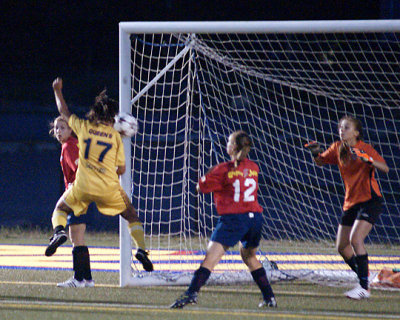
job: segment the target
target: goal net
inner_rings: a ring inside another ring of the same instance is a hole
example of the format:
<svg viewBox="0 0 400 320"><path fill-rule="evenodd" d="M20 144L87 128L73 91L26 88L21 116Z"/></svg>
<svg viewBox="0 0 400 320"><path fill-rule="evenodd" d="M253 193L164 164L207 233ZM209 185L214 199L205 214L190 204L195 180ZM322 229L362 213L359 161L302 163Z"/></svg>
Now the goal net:
<svg viewBox="0 0 400 320"><path fill-rule="evenodd" d="M384 267L395 268L400 264L398 247L400 236L400 41L400 21L375 21L238 22L204 22L144 23L120 22L120 96L121 110L131 112L138 120L141 130L130 140L124 139L129 172L121 178L123 186L132 196L132 201L144 225L146 240L156 271L146 274L132 255L132 246L125 222L121 220L121 285L187 284L204 256L208 240L218 219L211 195L196 194L195 186L200 176L217 163L229 160L225 149L229 134L237 130L246 130L253 139L254 147L248 156L260 166L259 197L265 221L259 255L272 281L302 279L327 284L353 284L357 278L336 251L334 242L344 199L343 182L336 166L317 167L303 144L314 139L327 149L338 138L337 123L342 116L351 115L361 120L364 128L364 140L372 145L385 159L390 169L389 174L376 173L385 200L384 211L367 239L370 256L370 272L376 272ZM209 283L227 284L253 281L238 253L238 246L230 249L212 274Z"/></svg>

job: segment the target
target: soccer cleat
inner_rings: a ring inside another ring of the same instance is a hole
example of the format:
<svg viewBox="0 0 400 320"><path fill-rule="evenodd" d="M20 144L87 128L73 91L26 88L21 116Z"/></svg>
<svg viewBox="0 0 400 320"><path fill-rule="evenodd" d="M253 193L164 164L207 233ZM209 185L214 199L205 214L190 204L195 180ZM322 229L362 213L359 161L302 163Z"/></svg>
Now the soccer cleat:
<svg viewBox="0 0 400 320"><path fill-rule="evenodd" d="M350 299L358 300L367 299L370 297L370 290L367 290L363 288L359 285L356 286L356 287L349 291L345 292L345 296Z"/></svg>
<svg viewBox="0 0 400 320"><path fill-rule="evenodd" d="M377 277L378 273L376 272L368 272L368 283L370 284L374 282L375 282L375 280Z"/></svg>
<svg viewBox="0 0 400 320"><path fill-rule="evenodd" d="M188 293L187 291L179 297L170 307L171 308L181 309L182 308L188 304L197 304L197 293Z"/></svg>
<svg viewBox="0 0 400 320"><path fill-rule="evenodd" d="M67 241L67 236L65 230L61 230L57 232L53 234L54 235L50 238L50 242L47 248L46 247L45 255L47 256L51 256L56 252L57 248Z"/></svg>
<svg viewBox="0 0 400 320"><path fill-rule="evenodd" d="M95 281L93 280L88 280L84 279L83 281L85 282L85 287L91 288L95 286Z"/></svg>
<svg viewBox="0 0 400 320"><path fill-rule="evenodd" d="M150 272L154 270L153 265L149 258L148 257L149 253L144 250L139 248L135 256L138 261L141 262L145 271Z"/></svg>
<svg viewBox="0 0 400 320"><path fill-rule="evenodd" d="M77 280L73 277L71 277L71 278L65 281L66 282L59 283L58 282L57 287L62 287L66 288L70 287L71 288L82 288L86 287L86 283L85 280L79 281ZM94 286L94 283L93 284Z"/></svg>
<svg viewBox="0 0 400 320"><path fill-rule="evenodd" d="M264 300L263 301L259 303L258 307L261 308L267 307L272 308L277 308L277 303L275 297L271 297L268 301Z"/></svg>

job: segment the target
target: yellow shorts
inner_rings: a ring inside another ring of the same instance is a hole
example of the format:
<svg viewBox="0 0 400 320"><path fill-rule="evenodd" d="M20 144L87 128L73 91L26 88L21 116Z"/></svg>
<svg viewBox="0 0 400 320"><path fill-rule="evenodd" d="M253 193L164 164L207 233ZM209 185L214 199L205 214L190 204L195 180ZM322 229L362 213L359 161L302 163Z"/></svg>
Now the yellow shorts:
<svg viewBox="0 0 400 320"><path fill-rule="evenodd" d="M102 214L110 216L114 216L120 214L128 208L131 203L129 199L124 190L120 187L114 191L101 195L94 195L88 194L79 189L74 185L63 193L63 197L64 201L67 205L73 211L75 216L79 216L86 213L88 207L90 203L95 202L97 208Z"/></svg>

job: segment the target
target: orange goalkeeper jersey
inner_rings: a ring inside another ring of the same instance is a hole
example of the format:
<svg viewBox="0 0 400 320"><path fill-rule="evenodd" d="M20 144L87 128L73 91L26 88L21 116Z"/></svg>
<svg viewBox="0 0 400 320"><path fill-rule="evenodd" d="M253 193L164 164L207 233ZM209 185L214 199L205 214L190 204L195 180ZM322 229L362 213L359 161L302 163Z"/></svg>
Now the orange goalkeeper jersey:
<svg viewBox="0 0 400 320"><path fill-rule="evenodd" d="M319 160L326 164L338 165L345 187L345 198L343 208L343 210L347 210L356 204L370 200L375 196L382 197L375 175L375 168L369 164L364 162L358 158L351 158L345 165L339 161L339 147L342 141L336 141L324 152L319 156ZM363 151L375 160L381 162L386 162L371 145L359 140L354 147L362 151Z"/></svg>

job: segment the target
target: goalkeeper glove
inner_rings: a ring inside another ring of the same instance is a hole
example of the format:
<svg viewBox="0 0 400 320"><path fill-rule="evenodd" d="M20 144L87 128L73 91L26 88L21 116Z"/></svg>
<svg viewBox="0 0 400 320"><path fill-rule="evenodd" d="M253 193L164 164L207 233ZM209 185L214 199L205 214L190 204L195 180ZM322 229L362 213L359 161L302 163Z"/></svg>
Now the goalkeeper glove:
<svg viewBox="0 0 400 320"><path fill-rule="evenodd" d="M350 148L351 152L352 153L356 155L359 159L366 163L371 164L374 162L373 158L371 157L364 151L357 148Z"/></svg>
<svg viewBox="0 0 400 320"><path fill-rule="evenodd" d="M315 158L319 156L321 152L321 149L319 143L315 141L310 141L312 142L306 143L304 147L310 150L311 153L314 158Z"/></svg>

